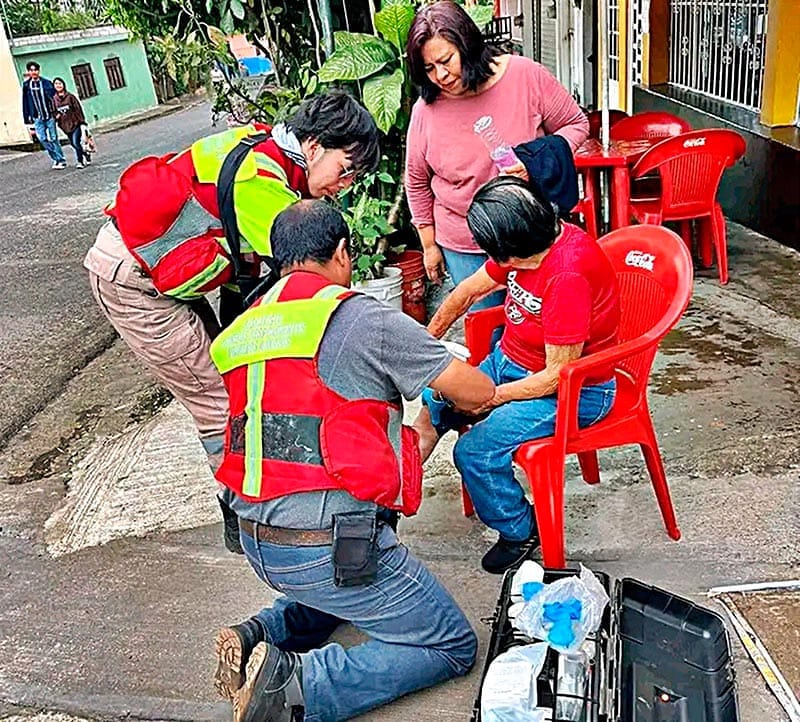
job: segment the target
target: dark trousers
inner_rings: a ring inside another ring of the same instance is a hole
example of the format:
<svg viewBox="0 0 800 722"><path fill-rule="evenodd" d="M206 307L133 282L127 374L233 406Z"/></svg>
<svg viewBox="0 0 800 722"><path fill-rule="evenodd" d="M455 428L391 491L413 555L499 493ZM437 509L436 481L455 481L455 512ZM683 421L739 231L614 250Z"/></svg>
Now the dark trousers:
<svg viewBox="0 0 800 722"><path fill-rule="evenodd" d="M77 162L80 163L84 162L84 157L81 140L82 140L82 133L81 126L79 126L67 134L71 145L75 150Z"/></svg>

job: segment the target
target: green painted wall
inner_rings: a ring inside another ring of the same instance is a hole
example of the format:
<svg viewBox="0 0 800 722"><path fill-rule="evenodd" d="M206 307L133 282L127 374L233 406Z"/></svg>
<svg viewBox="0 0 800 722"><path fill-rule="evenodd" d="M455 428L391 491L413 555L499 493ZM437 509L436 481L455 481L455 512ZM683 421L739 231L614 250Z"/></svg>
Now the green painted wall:
<svg viewBox="0 0 800 722"><path fill-rule="evenodd" d="M71 70L72 66L87 63L91 65L98 95L81 100L85 114L89 123L122 116L157 105L157 100L143 45L139 40L129 41L125 33L111 28L99 28L86 31L80 31L17 39L11 49L21 84L27 62L34 60L40 64L42 75L49 79L58 76L64 78L70 91L77 94ZM126 85L122 88L111 91L103 60L113 57L119 57Z"/></svg>

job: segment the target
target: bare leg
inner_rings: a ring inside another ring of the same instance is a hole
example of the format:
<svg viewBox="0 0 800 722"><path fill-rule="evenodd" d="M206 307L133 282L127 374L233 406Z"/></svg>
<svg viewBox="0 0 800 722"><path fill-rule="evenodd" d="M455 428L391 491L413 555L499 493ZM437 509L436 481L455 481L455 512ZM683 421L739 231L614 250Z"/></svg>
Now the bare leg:
<svg viewBox="0 0 800 722"><path fill-rule="evenodd" d="M412 426L416 430L419 435L419 448L421 459L423 463L427 460L435 448L438 442L440 437L432 423L429 411L427 407L423 406Z"/></svg>

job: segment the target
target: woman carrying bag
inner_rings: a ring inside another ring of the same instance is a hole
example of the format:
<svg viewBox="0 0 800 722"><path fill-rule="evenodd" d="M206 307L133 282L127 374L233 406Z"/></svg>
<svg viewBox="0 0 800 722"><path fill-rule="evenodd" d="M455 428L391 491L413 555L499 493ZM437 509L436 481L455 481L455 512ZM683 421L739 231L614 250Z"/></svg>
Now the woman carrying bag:
<svg viewBox="0 0 800 722"><path fill-rule="evenodd" d="M57 76L53 81L56 93L53 99L53 106L57 125L64 132L76 152L76 168L84 168L86 164L82 145L83 135L82 126L86 125L86 121L81 103L77 97L67 91L65 81Z"/></svg>

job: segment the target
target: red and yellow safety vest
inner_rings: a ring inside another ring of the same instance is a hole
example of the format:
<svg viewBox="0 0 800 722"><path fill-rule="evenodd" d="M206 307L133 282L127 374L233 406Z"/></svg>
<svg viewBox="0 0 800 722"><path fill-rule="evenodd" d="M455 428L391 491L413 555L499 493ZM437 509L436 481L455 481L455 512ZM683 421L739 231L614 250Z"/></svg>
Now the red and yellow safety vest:
<svg viewBox="0 0 800 722"><path fill-rule="evenodd" d="M422 469L416 431L402 424L402 407L385 401L373 399L348 400L331 389L320 377L317 365L320 346L331 317L341 302L355 292L333 284L318 274L297 271L284 278L268 293L224 330L211 345L211 356L227 387L230 409L223 460L215 477L238 495L251 502L266 501L294 493L327 490L344 490L360 500L373 502L408 515L416 513L421 500Z"/></svg>
<svg viewBox="0 0 800 722"><path fill-rule="evenodd" d="M195 299L231 280L232 270L228 246L219 219L216 191L216 184L224 159L243 137L270 130L266 125L252 124L200 139L185 152L159 157L151 156L137 161L123 172L115 200L104 212L114 219L126 247L150 276L156 289L161 293L183 300ZM242 254L255 254L251 259L257 267L258 256L270 256L269 233L274 218L283 210L308 192L305 170L289 158L271 138L255 146L245 158L236 175L234 190L234 202L239 230L242 237Z"/></svg>

